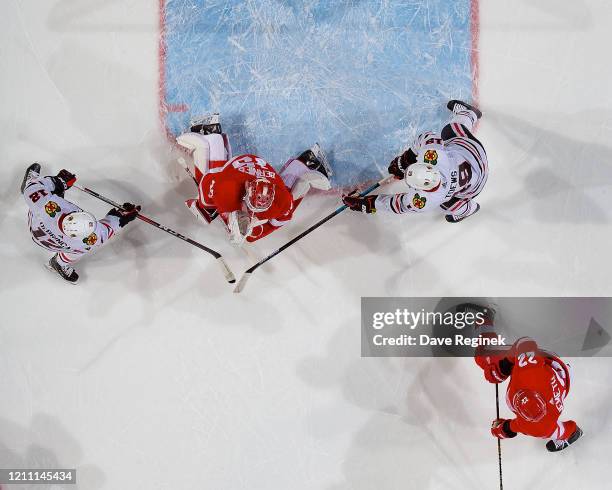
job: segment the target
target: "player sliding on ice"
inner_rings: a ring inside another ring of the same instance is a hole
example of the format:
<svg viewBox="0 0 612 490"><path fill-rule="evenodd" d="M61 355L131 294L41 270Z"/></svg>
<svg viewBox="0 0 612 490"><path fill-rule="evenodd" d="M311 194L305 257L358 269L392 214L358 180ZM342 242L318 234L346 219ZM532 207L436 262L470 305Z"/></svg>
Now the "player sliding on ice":
<svg viewBox="0 0 612 490"><path fill-rule="evenodd" d="M478 109L464 102L452 100L446 106L454 113L451 121L442 130L441 135L428 132L419 135L409 149L391 161L388 171L398 179L404 179L411 191L392 195L344 196L343 201L350 209L367 213L373 213L380 209L397 214L441 210L448 222L456 223L476 213L481 207L472 200L481 192L487 180L488 174L487 156L482 145L471 133L475 123L482 115Z"/></svg>
<svg viewBox="0 0 612 490"><path fill-rule="evenodd" d="M540 349L534 340L525 337L518 340L509 348L493 350L489 347L480 347L476 349L475 361L483 370L487 382L498 384L509 378L506 398L509 407L516 417L512 419L497 419L493 421L491 431L494 436L500 438L513 438L519 433L539 438L551 438L546 444L547 451L555 452L563 450L583 435L582 431L574 421L559 421L564 405L564 401L570 389L570 375L568 367L561 359L554 354Z"/></svg>
<svg viewBox="0 0 612 490"><path fill-rule="evenodd" d="M67 170L62 170L55 176L40 177L41 165L34 162L26 171L20 190L29 208L28 220L33 241L41 247L54 253L46 266L51 270L56 272L65 280L72 284L76 283L79 276L72 266L86 255L103 245L125 225L135 219L140 207L126 202L121 209L111 209L103 219L99 221L92 215L71 202L64 199L64 193L76 182L76 176Z"/></svg>
<svg viewBox="0 0 612 490"><path fill-rule="evenodd" d="M187 166L198 186L198 198L185 201L187 206L200 220L210 223L219 215L225 224L232 243L238 245L259 240L289 222L299 204L311 188L326 190L330 188L331 171L326 158L318 144L287 162L278 174L269 163L256 155L246 154L233 157L228 137L222 131L218 114L212 114L191 122L191 131L178 136L177 143L191 154L193 161L193 171Z"/></svg>

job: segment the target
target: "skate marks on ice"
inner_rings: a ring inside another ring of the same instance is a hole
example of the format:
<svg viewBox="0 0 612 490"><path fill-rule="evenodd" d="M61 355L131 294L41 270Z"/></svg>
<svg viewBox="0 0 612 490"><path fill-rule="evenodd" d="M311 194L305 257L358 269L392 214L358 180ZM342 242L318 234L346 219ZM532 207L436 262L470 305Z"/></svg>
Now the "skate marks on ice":
<svg viewBox="0 0 612 490"><path fill-rule="evenodd" d="M89 32L138 33L155 33L158 28L156 20L152 15L150 23L143 22L143 14L148 12L139 7L138 2L126 2L122 0L106 0L102 3L98 0L57 0L50 10L47 20L47 24L51 30L58 32L84 33Z"/></svg>
<svg viewBox="0 0 612 490"><path fill-rule="evenodd" d="M188 113L166 113L166 125L175 136L185 129L190 116L212 110L222 113L224 130L229 133L235 152L256 152L278 168L289 158L318 141L327 152L332 152L336 185L344 186L357 182L357 175L363 173L367 179L375 179L388 162L418 131L441 127L449 114L442 107L450 96L470 99L472 92L471 0L448 2L435 0L398 3L363 0L358 2L298 1L246 1L232 0L211 4L187 0L166 0L164 9L166 53L165 61L166 91L162 106L188 106Z"/></svg>
<svg viewBox="0 0 612 490"><path fill-rule="evenodd" d="M63 424L54 417L41 413L35 413L31 418L30 427L25 427L0 417L0 459L3 468L77 468L77 483L68 485L47 485L43 484L19 485L18 488L33 490L58 489L62 488L76 490L95 490L105 488L106 478L104 471L98 466L83 461L84 451L79 442L71 435ZM17 488L12 485L8 486L0 485L1 489Z"/></svg>
<svg viewBox="0 0 612 490"><path fill-rule="evenodd" d="M488 207L495 209L496 217L508 222L517 220L534 219L539 223L579 224L608 223L612 221L609 203L608 187L612 186L612 145L606 143L612 127L606 126L612 119L612 112L590 111L574 114L560 114L555 117L548 117L549 127L536 126L528 121L490 108L486 113L490 123L516 150L512 155L496 155L500 169L508 175L506 187L520 191L489 199ZM571 133L574 128L576 135L584 135L585 123L595 131L581 139ZM539 116L533 119L544 119Z"/></svg>
<svg viewBox="0 0 612 490"><path fill-rule="evenodd" d="M487 29L493 32L508 32L535 31L539 33L550 31L561 31L565 33L588 31L592 27L596 13L587 4L586 0L579 0L561 3L556 0L540 0L536 2L529 0L521 0L506 4L496 5L496 9L487 9ZM511 22L507 19L521 17L521 22ZM508 15L504 9L513 9L513 15ZM515 15L518 10L524 11L524 15L520 16ZM487 8L486 3L483 8Z"/></svg>
<svg viewBox="0 0 612 490"><path fill-rule="evenodd" d="M503 285L508 296L537 295L551 296L576 295L598 296L610 294L607 268L601 266L602 260L607 261L607 231L612 221L609 203L612 189L612 147L609 143L612 112L596 110L567 114L524 113L523 117L517 117L504 110L489 107L487 111L487 125L482 127L480 138L490 142L487 150L491 163L491 176L482 197L483 211L473 219L481 225L475 230L479 238L472 250L481 250L479 255L467 254L474 272L481 271L488 283ZM474 280L474 275L466 274L466 284Z"/></svg>
<svg viewBox="0 0 612 490"><path fill-rule="evenodd" d="M360 358L359 320L357 316L337 327L320 354L301 359L296 367L297 377L314 390L327 392L330 403L313 409L306 420L312 438L316 440L342 437L350 430L353 434L342 464L344 481L329 487L330 490L371 489L394 490L398 488L433 489L498 488L496 440L490 435L490 423L495 417L495 399L493 385L486 383L472 358ZM605 382L612 370L608 359L570 359L577 380L565 404L567 415L584 422L594 440L562 454L551 464L550 454L544 448L544 440L520 437L503 443L504 480L509 488L604 488L607 475L602 469L602 445L610 447L609 438L612 433L612 417L608 409L612 395ZM501 417L512 417L510 411L502 404ZM365 422L357 422L366 412Z"/></svg>
<svg viewBox="0 0 612 490"><path fill-rule="evenodd" d="M116 147L131 146L142 146L147 153L147 132L151 126L150 119L156 115L148 110L143 110L141 91L149 89L152 95L156 91L152 88L155 80L150 80L136 67L128 64L119 56L92 47L65 40L46 58L45 69L49 78L55 86L63 107L62 111L69 110L70 122L89 137L86 141L99 146L108 146L110 154ZM141 155L134 155L135 162L142 159ZM75 65L79 67L78 74L73 73Z"/></svg>
<svg viewBox="0 0 612 490"><path fill-rule="evenodd" d="M342 465L344 481L328 488L335 490L378 488L388 490L399 488L488 488L486 482L495 477L494 452L490 453L491 467L473 468L473 458L483 461L489 456L489 447L488 420L481 415L483 404L479 384L456 384L457 373L461 371L463 377L479 379L472 360L460 359L359 358L356 354L359 350L358 317L337 328L320 356L303 359L297 366L297 376L313 389L336 393L342 400L313 410L307 422L313 439L339 437L349 430L354 431ZM354 417L363 418L364 411L367 416L359 428ZM349 404L348 408L340 410L340 404ZM480 400L473 406L470 400Z"/></svg>

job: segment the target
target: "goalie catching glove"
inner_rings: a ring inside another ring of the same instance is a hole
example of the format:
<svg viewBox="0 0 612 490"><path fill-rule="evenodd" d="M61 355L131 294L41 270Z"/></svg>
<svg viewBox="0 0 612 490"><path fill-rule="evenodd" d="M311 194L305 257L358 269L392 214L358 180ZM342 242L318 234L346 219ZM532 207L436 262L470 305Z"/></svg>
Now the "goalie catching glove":
<svg viewBox="0 0 612 490"><path fill-rule="evenodd" d="M227 214L227 226L231 244L241 246L252 231L252 219L248 212L240 210L241 211L234 211Z"/></svg>
<svg viewBox="0 0 612 490"><path fill-rule="evenodd" d="M342 198L343 203L349 208L354 211L359 211L367 214L371 214L376 212L376 208L375 203L377 196L363 196L365 197L347 195Z"/></svg>

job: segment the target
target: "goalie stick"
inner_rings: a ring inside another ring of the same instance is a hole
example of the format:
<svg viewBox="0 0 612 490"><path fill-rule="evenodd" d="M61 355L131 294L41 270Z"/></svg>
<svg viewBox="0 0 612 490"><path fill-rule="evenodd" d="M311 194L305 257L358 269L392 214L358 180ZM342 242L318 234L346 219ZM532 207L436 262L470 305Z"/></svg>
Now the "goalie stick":
<svg viewBox="0 0 612 490"><path fill-rule="evenodd" d="M244 288L248 280L255 270L292 245L325 223L344 211L349 206L342 205L330 214L323 218L303 232L298 235L252 266L244 272L234 289L234 293L240 293ZM358 195L361 197L365 196L379 187L394 179L394 176L388 176L372 185ZM355 192L354 190L351 194Z"/></svg>
<svg viewBox="0 0 612 490"><path fill-rule="evenodd" d="M190 169L188 164L184 157L180 155L177 159L177 163L185 170L185 172L192 178L197 188L199 185L197 180Z"/></svg>
<svg viewBox="0 0 612 490"><path fill-rule="evenodd" d="M230 283L235 283L236 280L234 275L220 253L177 232L155 221L148 217L138 213L137 218L151 225L208 253L214 257L221 268L226 280ZM122 206L115 202L86 187L74 184L76 185L72 186L106 203L119 209L123 209Z"/></svg>

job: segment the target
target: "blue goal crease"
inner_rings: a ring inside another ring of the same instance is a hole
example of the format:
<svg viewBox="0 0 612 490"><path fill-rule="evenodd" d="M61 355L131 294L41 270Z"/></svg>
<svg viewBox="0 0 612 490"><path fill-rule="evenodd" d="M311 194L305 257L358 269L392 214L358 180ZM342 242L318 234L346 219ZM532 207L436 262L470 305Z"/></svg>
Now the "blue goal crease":
<svg viewBox="0 0 612 490"><path fill-rule="evenodd" d="M391 2L378 0L221 0L215 1L167 0L165 8L165 96L167 105L186 105L188 112L167 112L166 125L175 136L186 130L190 117L209 112L221 112L223 130L229 134L235 154L254 152L278 168L289 158L318 142L327 153L334 171L334 185L341 187L379 178L394 155L407 146L418 132L426 130L439 131L448 119L445 103L450 98L472 99L471 37L471 0L399 0Z"/></svg>

